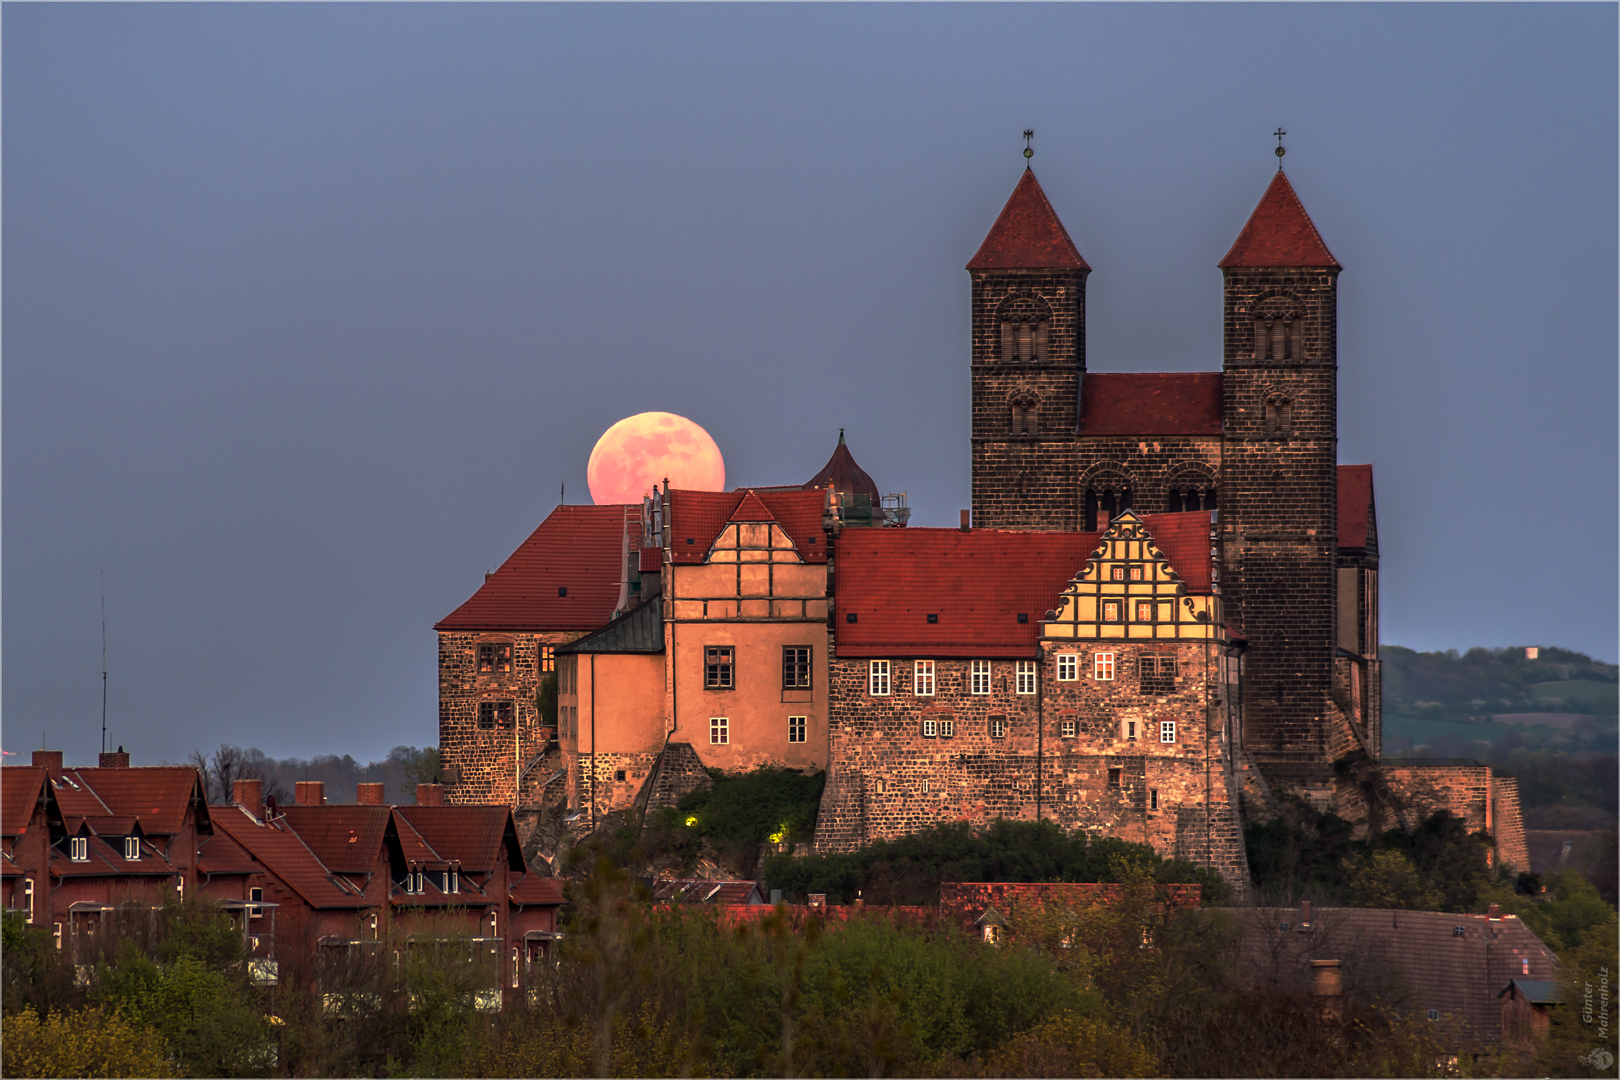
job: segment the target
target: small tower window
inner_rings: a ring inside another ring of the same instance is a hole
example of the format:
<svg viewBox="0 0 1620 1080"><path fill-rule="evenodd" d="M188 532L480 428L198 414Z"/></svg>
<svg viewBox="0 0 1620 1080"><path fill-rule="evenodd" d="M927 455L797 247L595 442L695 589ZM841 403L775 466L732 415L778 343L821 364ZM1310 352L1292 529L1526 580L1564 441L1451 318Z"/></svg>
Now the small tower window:
<svg viewBox="0 0 1620 1080"><path fill-rule="evenodd" d="M1292 414L1291 402L1285 399L1273 399L1266 402L1264 408L1264 431L1266 435L1285 437L1290 434Z"/></svg>
<svg viewBox="0 0 1620 1080"><path fill-rule="evenodd" d="M1044 362L1048 359L1048 320L1004 320L1001 324L1001 353L1003 361Z"/></svg>

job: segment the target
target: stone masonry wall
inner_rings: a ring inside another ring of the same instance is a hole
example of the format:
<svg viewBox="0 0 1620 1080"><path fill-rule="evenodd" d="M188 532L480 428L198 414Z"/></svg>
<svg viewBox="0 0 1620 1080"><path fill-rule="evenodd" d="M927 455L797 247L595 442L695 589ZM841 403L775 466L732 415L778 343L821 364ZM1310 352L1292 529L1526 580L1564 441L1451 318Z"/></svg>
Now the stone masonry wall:
<svg viewBox="0 0 1620 1080"><path fill-rule="evenodd" d="M1517 778L1493 776L1493 811L1494 835L1497 845L1497 855L1502 864L1524 871L1531 869L1521 807Z"/></svg>

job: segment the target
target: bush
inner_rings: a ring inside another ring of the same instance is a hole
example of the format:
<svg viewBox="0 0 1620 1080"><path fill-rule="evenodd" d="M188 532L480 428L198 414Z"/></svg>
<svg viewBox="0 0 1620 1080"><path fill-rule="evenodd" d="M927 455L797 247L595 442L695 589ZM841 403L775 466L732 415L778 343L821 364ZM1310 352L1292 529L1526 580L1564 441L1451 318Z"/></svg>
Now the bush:
<svg viewBox="0 0 1620 1080"><path fill-rule="evenodd" d="M110 1010L93 1007L69 1013L56 1013L43 1020L30 1006L4 1016L0 1039L0 1071L7 1076L50 1077L169 1077L175 1075L165 1055L163 1037L157 1032L129 1021Z"/></svg>

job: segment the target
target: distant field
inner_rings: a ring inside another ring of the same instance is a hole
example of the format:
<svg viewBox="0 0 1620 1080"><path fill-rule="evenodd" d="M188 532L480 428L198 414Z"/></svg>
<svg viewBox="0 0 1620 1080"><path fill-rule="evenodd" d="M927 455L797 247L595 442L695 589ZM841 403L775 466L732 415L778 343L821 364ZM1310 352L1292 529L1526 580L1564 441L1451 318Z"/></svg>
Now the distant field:
<svg viewBox="0 0 1620 1080"><path fill-rule="evenodd" d="M1587 703L1595 706L1606 705L1611 713L1620 707L1620 688L1617 684L1587 680L1561 680L1535 684L1529 687L1532 697L1538 700L1562 699L1567 701Z"/></svg>
<svg viewBox="0 0 1620 1080"><path fill-rule="evenodd" d="M1470 724L1428 720L1386 715L1383 721L1384 737L1398 736L1409 739L1415 744L1422 744L1443 736L1470 741L1479 741L1494 744L1514 729L1509 725L1496 723Z"/></svg>

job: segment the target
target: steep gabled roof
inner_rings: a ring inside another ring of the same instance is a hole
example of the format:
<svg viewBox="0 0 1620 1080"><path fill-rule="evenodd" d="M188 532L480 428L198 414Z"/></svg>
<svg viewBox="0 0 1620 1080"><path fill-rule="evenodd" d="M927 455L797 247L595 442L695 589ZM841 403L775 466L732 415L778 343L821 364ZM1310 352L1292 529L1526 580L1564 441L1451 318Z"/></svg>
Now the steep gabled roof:
<svg viewBox="0 0 1620 1080"><path fill-rule="evenodd" d="M509 898L512 902L524 905L559 906L564 902L561 880L551 877L545 877L529 872L514 881L509 890Z"/></svg>
<svg viewBox="0 0 1620 1080"><path fill-rule="evenodd" d="M1055 212L1031 169L1027 167L1012 194L975 255L966 266L970 271L1005 269L1090 269Z"/></svg>
<svg viewBox="0 0 1620 1080"><path fill-rule="evenodd" d="M407 866L438 869L449 867L449 861L440 856L405 817L397 812L395 807L393 814L397 835L400 840L402 855Z"/></svg>
<svg viewBox="0 0 1620 1080"><path fill-rule="evenodd" d="M1371 464L1359 465L1341 465L1337 466L1338 530L1338 547L1342 549L1363 549L1376 546L1375 526L1373 522L1373 468Z"/></svg>
<svg viewBox="0 0 1620 1080"><path fill-rule="evenodd" d="M475 872L493 872L504 858L509 869L522 872L525 866L514 828L510 809L501 806L457 805L453 806L404 806L395 808L395 812L406 820L442 859L461 865L464 870Z"/></svg>
<svg viewBox="0 0 1620 1080"><path fill-rule="evenodd" d="M48 769L30 766L9 766L0 770L0 835L14 837L22 834L30 824L44 789L46 799L51 797L47 785Z"/></svg>
<svg viewBox="0 0 1620 1080"><path fill-rule="evenodd" d="M829 487L842 494L867 494L876 506L881 497L875 481L858 464L847 447L844 432L841 427L837 445L829 460L820 472L802 487L806 489L823 489Z"/></svg>
<svg viewBox="0 0 1620 1080"><path fill-rule="evenodd" d="M1229 251L1219 264L1219 268L1266 267L1328 267L1342 269L1327 247L1284 173L1279 170Z"/></svg>
<svg viewBox="0 0 1620 1080"><path fill-rule="evenodd" d="M620 595L624 538L627 522L633 538L639 534L640 507L611 504L599 506L559 505L522 544L467 601L433 627L437 630L543 631L594 630L611 619Z"/></svg>
<svg viewBox="0 0 1620 1080"><path fill-rule="evenodd" d="M90 786L88 782L77 776L74 770L64 770L52 783L57 803L64 815L87 816L111 815L112 810Z"/></svg>
<svg viewBox="0 0 1620 1080"><path fill-rule="evenodd" d="M823 494L812 490L775 491L743 489L730 492L672 490L666 507L671 525L672 561L677 564L695 564L703 562L717 537L738 511L747 497L752 496L771 516L793 542L800 557L807 563L826 562L826 553L822 525Z"/></svg>
<svg viewBox="0 0 1620 1080"><path fill-rule="evenodd" d="M146 834L174 835L183 829L188 811L195 811L198 831L208 832L210 820L199 774L192 766L152 766L133 768L83 768L64 770L63 779L75 779L92 791L107 810L68 809L64 800L64 812L82 813L86 816L126 816L138 818ZM58 785L58 799L62 799L61 785Z"/></svg>
<svg viewBox="0 0 1620 1080"><path fill-rule="evenodd" d="M775 522L775 516L768 510L755 492L749 490L744 493L743 497L730 517L728 522Z"/></svg>
<svg viewBox="0 0 1620 1080"><path fill-rule="evenodd" d="M1081 435L1222 435L1223 410L1223 374L1218 372L1191 373L1087 373L1083 375L1079 429Z"/></svg>
<svg viewBox="0 0 1620 1080"><path fill-rule="evenodd" d="M199 845L197 863L198 870L205 874L213 876L227 875L231 876L246 875L262 872L261 867L253 861L244 848L221 829L213 835L204 839Z"/></svg>
<svg viewBox="0 0 1620 1080"><path fill-rule="evenodd" d="M281 809L287 824L329 870L337 873L358 874L373 871L381 854L391 813L387 806L337 804L317 806L289 806Z"/></svg>
<svg viewBox="0 0 1620 1080"><path fill-rule="evenodd" d="M214 823L257 861L291 888L309 905L316 908L353 908L369 906L364 897L325 866L295 832L287 828L258 824L242 809L221 807Z"/></svg>

